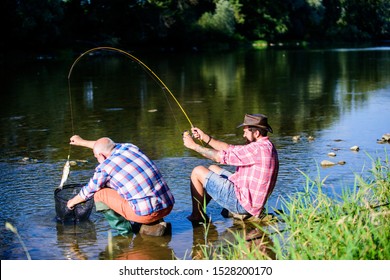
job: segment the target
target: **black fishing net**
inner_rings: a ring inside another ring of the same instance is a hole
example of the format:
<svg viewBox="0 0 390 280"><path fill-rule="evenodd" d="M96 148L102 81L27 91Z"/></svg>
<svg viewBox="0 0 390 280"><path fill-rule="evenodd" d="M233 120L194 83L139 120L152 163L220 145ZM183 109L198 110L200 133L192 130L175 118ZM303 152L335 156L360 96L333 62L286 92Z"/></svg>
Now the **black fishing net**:
<svg viewBox="0 0 390 280"><path fill-rule="evenodd" d="M79 184L69 184L62 187L64 188L56 188L54 192L56 215L57 221L62 222L72 222L76 223L82 221L84 221L88 219L92 211L94 203L94 199L90 199L82 203L77 204L72 210L67 207L67 203L69 199L73 198L74 196L78 194L83 185Z"/></svg>

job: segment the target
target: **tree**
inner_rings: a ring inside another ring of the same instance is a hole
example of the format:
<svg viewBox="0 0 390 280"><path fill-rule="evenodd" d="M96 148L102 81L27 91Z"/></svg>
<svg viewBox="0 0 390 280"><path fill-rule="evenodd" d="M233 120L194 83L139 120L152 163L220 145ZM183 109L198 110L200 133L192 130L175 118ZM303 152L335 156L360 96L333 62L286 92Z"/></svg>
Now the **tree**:
<svg viewBox="0 0 390 280"><path fill-rule="evenodd" d="M244 23L238 27L238 32L250 40L256 40L261 39L270 40L274 40L281 37L287 33L289 22L287 1L263 0L241 0L242 7L241 11L244 18Z"/></svg>
<svg viewBox="0 0 390 280"><path fill-rule="evenodd" d="M347 40L362 40L384 38L388 38L390 34L390 2L387 0L340 0L341 8L341 14L339 19L336 24L334 35L341 37Z"/></svg>
<svg viewBox="0 0 390 280"><path fill-rule="evenodd" d="M198 21L198 25L199 25L201 29L207 33L212 33L224 35L228 37L232 37L234 35L236 22L234 6L227 0L217 0L216 5L215 12L207 12L202 15Z"/></svg>
<svg viewBox="0 0 390 280"><path fill-rule="evenodd" d="M60 25L63 18L63 6L61 0L25 0L23 1L7 1L3 3L5 10L2 12L11 15L12 19L7 16L9 21L7 22L8 28L11 32L8 31L9 37L5 43L13 48L27 48L31 49L40 48L52 48L61 44L61 32Z"/></svg>

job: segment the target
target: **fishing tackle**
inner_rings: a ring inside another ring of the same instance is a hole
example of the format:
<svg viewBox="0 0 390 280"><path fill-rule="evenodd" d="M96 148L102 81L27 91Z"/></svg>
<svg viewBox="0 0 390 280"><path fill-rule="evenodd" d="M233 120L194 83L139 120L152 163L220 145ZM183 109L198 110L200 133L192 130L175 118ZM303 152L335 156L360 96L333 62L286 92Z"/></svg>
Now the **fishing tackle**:
<svg viewBox="0 0 390 280"><path fill-rule="evenodd" d="M74 135L73 113L72 108L72 102L70 86L70 79L74 68L80 59L91 52L103 50L108 51L117 52L124 55L137 63L162 87L162 89L169 93L180 109L186 118L192 128L193 125L187 114L179 102L170 90L160 78L145 64L141 60L127 52L117 48L112 47L108 47L102 46L104 47L98 47L90 49L81 54L72 64L68 74L68 87L70 103L70 108L72 124L72 131ZM69 162L70 150L69 152L68 159L64 167L62 179L59 188L61 188L66 181L69 174L70 168Z"/></svg>
<svg viewBox="0 0 390 280"><path fill-rule="evenodd" d="M187 130L186 130L181 134L184 136L188 136L189 135L189 131Z"/></svg>
<svg viewBox="0 0 390 280"><path fill-rule="evenodd" d="M192 128L194 126L193 125L187 114L176 98L170 90L160 78L145 64L139 59L136 57L127 52L117 48L111 47L106 47L102 46L104 47L98 47L90 49L83 53L75 60L70 69L68 76L68 80L71 80L70 79L73 69L79 60L85 55L95 51L102 50L117 52L126 56L134 61L140 65L162 88L164 90L168 92L177 104L189 123Z"/></svg>

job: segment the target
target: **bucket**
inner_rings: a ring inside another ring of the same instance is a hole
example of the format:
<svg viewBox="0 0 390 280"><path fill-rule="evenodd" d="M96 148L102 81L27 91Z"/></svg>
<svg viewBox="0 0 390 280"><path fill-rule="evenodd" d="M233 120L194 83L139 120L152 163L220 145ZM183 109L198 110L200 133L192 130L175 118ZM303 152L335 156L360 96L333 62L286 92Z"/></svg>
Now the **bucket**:
<svg viewBox="0 0 390 280"><path fill-rule="evenodd" d="M90 199L84 202L77 204L72 210L67 207L67 202L76 195L77 195L83 186L84 185L78 184L70 184L62 186L64 188L56 188L54 192L55 203L56 215L56 220L63 223L66 222L72 222L76 223L82 221L88 220L93 208L94 200Z"/></svg>

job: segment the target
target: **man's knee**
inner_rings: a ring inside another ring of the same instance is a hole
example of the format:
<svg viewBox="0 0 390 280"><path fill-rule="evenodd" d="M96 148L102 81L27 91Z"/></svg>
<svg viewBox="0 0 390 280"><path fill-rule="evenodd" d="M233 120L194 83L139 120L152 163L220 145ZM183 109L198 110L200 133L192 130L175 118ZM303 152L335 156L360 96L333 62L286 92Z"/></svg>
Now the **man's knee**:
<svg viewBox="0 0 390 280"><path fill-rule="evenodd" d="M210 165L208 169L211 171L213 171L215 173L220 174L221 167L217 165Z"/></svg>
<svg viewBox="0 0 390 280"><path fill-rule="evenodd" d="M210 170L203 166L197 166L192 170L191 177L193 179L195 179L199 181L203 181Z"/></svg>
<svg viewBox="0 0 390 280"><path fill-rule="evenodd" d="M106 199L103 198L105 197L104 192L101 191L104 189L102 189L98 191L94 194L94 199L95 203L98 202L102 202Z"/></svg>
<svg viewBox="0 0 390 280"><path fill-rule="evenodd" d="M97 212L102 212L110 209L105 203L101 201L96 201L95 199L95 207Z"/></svg>

